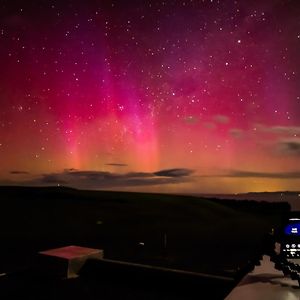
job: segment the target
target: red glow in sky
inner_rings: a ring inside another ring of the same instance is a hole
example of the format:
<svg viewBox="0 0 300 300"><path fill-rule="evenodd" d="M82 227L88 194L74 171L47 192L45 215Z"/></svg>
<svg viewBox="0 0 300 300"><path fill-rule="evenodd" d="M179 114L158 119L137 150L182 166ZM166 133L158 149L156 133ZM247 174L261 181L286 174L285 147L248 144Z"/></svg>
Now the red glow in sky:
<svg viewBox="0 0 300 300"><path fill-rule="evenodd" d="M80 1L28 1L0 1L0 179L2 184L47 185L62 184L81 188L175 192L229 193L254 191L299 190L300 178L300 5L299 1L228 1L207 0L199 1Z"/></svg>

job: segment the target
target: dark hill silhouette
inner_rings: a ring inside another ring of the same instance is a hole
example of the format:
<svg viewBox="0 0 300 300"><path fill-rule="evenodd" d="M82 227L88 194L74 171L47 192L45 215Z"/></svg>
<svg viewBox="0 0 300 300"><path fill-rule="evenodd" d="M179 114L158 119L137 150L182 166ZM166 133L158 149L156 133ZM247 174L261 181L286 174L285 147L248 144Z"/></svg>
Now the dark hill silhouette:
<svg viewBox="0 0 300 300"><path fill-rule="evenodd" d="M272 203L209 199L180 195L102 191L86 191L63 187L2 187L0 189L0 236L1 240L0 257L0 272L12 273L30 268L38 251L69 245L76 245L104 249L104 256L107 258L161 266L215 275L231 277L237 279L246 272L250 261L257 258L262 250L264 237L272 228L279 229L284 216L288 213L290 206L286 203ZM229 291L224 289L224 293Z"/></svg>

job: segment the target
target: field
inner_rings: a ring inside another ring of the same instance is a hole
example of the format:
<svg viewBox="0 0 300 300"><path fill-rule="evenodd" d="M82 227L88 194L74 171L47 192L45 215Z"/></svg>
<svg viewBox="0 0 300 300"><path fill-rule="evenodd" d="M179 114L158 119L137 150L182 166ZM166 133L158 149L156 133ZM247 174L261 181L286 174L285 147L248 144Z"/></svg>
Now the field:
<svg viewBox="0 0 300 300"><path fill-rule="evenodd" d="M105 258L149 264L233 278L238 278L240 270L246 267L250 260L260 253L265 235L273 228L278 229L290 207L285 203L278 204L241 201L234 205L230 202L202 198L186 196L98 191L83 191L61 187L46 188L0 187L0 236L1 240L0 259L0 272L14 273L30 268L38 251L69 245L77 245L104 249Z"/></svg>

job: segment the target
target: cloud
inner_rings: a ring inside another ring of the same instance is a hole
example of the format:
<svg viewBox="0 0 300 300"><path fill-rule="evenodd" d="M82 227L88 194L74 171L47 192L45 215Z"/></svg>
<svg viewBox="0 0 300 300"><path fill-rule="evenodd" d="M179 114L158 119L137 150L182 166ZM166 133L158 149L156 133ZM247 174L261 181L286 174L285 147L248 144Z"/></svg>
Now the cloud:
<svg viewBox="0 0 300 300"><path fill-rule="evenodd" d="M107 163L104 165L111 166L122 167L129 166L127 164L119 163Z"/></svg>
<svg viewBox="0 0 300 300"><path fill-rule="evenodd" d="M244 171L238 170L229 170L226 174L218 176L219 177L228 177L247 178L253 177L260 178L268 178L287 179L296 179L300 178L300 171L290 172L276 172L274 173L262 172Z"/></svg>
<svg viewBox="0 0 300 300"><path fill-rule="evenodd" d="M195 116L189 115L191 116L186 116L184 119L185 122L189 124L194 124L198 123L198 118Z"/></svg>
<svg viewBox="0 0 300 300"><path fill-rule="evenodd" d="M265 144L261 143L263 145L267 146L269 151L270 149L273 154L277 155L296 156L300 156L300 137L296 137L300 134L300 126L267 126L260 124L255 124L255 128L256 128L258 132L264 133L268 133L273 134L278 136L273 137L273 140ZM275 137L279 140L274 140Z"/></svg>
<svg viewBox="0 0 300 300"><path fill-rule="evenodd" d="M222 115L215 115L213 118L213 119L216 123L225 124L229 123L230 119L228 116Z"/></svg>
<svg viewBox="0 0 300 300"><path fill-rule="evenodd" d="M205 127L212 130L216 128L216 127L215 123L211 122L205 122L204 125Z"/></svg>
<svg viewBox="0 0 300 300"><path fill-rule="evenodd" d="M215 123L222 124L228 124L230 122L230 118L224 115L214 115L212 119L213 119L213 122L203 122L205 123L203 125L207 128L212 130L216 128L217 126L217 124Z"/></svg>
<svg viewBox="0 0 300 300"><path fill-rule="evenodd" d="M298 126L267 126L260 124L256 124L256 127L259 131L264 132L272 133L277 134L282 134L291 135L300 134L300 127Z"/></svg>
<svg viewBox="0 0 300 300"><path fill-rule="evenodd" d="M64 180L57 175L59 174L43 174L40 178L34 179L32 181L33 185L36 181L36 183L53 184L64 184L68 182Z"/></svg>
<svg viewBox="0 0 300 300"><path fill-rule="evenodd" d="M237 138L241 138L243 136L244 132L242 129L235 128L231 128L229 131L229 133L232 137Z"/></svg>
<svg viewBox="0 0 300 300"><path fill-rule="evenodd" d="M173 168L175 169L169 169L158 171L154 173L153 174L157 176L174 177L181 177L190 176L194 171L190 169L178 169Z"/></svg>
<svg viewBox="0 0 300 300"><path fill-rule="evenodd" d="M22 171L14 170L15 171L10 171L10 174L17 175L27 175L30 173L26 171Z"/></svg>
<svg viewBox="0 0 300 300"><path fill-rule="evenodd" d="M288 139L279 141L277 146L278 146L277 148L279 152L279 153L283 154L300 156L300 138L295 138L293 139Z"/></svg>
<svg viewBox="0 0 300 300"><path fill-rule="evenodd" d="M176 184L193 181L192 175L193 171L189 169L181 168L174 169L162 170L153 173L147 172L131 172L122 174L118 173L99 171L86 171L71 169L67 169L61 172L56 173L42 174L31 180L17 182L23 185L57 185L57 184L80 188L95 189L140 186L145 186L167 184Z"/></svg>

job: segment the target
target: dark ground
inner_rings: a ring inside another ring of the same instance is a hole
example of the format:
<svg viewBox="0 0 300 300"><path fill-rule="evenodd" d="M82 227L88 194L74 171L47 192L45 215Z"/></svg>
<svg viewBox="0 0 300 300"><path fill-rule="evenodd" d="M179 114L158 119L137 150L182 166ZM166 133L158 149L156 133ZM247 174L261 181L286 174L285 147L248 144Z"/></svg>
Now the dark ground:
<svg viewBox="0 0 300 300"><path fill-rule="evenodd" d="M18 286L18 291L22 291L22 299L48 299L96 299L185 299L189 289L193 290L192 279L184 284L185 279L165 278L158 274L150 278L144 273L137 276L127 271L114 270L113 275L108 276L108 268L91 267L79 279L59 282L39 278L31 271L38 251L69 245L76 245L104 249L105 258L136 262L223 276L236 281L246 272L250 261L254 261L261 252L265 235L273 228L278 229L290 207L285 203L278 204L249 201L230 202L186 196L95 191L83 191L60 187L46 188L0 187L0 237L1 241L0 256L0 273L5 272L10 275L0 278L0 289L6 293L9 300L14 296L19 297L14 287ZM202 279L193 285L202 289L201 295L206 289L212 292L210 299L223 299L233 286L232 281L226 282ZM171 290L181 284L185 286L182 298L179 291L172 294ZM138 244L143 241L144 247ZM124 276L116 276L121 272ZM159 286L165 280L165 285Z"/></svg>

